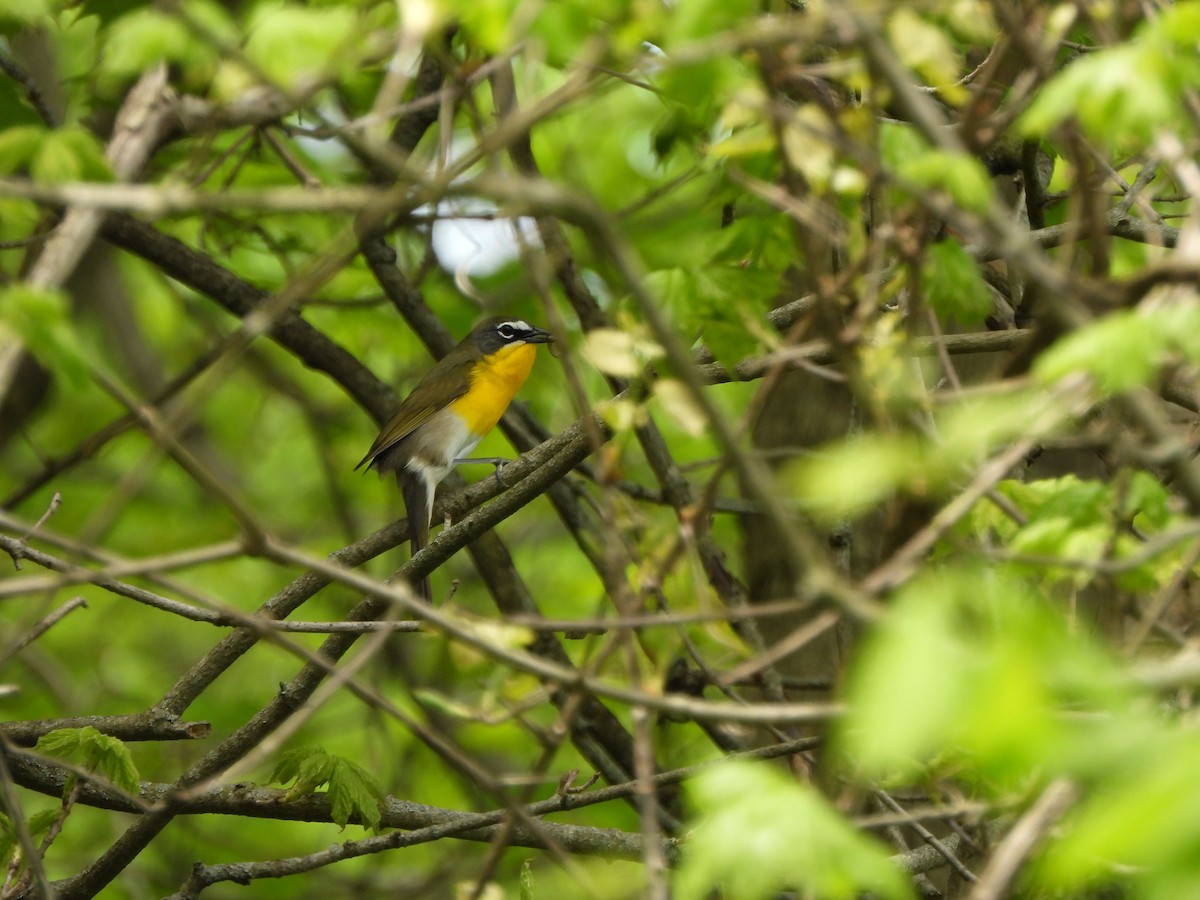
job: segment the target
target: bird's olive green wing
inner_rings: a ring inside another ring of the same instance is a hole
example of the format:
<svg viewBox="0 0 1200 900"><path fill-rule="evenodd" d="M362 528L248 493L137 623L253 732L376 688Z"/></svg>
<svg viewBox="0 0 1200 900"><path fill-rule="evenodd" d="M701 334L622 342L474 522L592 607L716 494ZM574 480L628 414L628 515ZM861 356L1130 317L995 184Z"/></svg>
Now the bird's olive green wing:
<svg viewBox="0 0 1200 900"><path fill-rule="evenodd" d="M371 463L382 453L409 435L432 418L435 414L466 393L469 388L469 361L457 360L445 357L416 386L382 430L363 459L356 465L355 470Z"/></svg>

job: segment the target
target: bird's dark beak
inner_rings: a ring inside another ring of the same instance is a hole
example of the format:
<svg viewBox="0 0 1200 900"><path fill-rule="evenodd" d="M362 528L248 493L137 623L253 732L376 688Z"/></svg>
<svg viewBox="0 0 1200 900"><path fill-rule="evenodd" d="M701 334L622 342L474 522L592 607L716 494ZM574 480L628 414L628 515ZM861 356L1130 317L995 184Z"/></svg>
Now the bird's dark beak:
<svg viewBox="0 0 1200 900"><path fill-rule="evenodd" d="M552 343L554 339L550 332L539 328L531 327L531 334L524 338L527 343Z"/></svg>

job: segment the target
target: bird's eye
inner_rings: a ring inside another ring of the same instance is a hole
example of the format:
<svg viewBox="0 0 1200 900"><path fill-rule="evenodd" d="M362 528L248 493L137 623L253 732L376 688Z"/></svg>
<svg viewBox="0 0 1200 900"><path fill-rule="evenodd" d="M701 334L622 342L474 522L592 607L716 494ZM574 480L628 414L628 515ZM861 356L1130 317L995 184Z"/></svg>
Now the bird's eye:
<svg viewBox="0 0 1200 900"><path fill-rule="evenodd" d="M501 325L496 329L499 336L507 340L509 340L515 337L515 331L513 327L507 323Z"/></svg>

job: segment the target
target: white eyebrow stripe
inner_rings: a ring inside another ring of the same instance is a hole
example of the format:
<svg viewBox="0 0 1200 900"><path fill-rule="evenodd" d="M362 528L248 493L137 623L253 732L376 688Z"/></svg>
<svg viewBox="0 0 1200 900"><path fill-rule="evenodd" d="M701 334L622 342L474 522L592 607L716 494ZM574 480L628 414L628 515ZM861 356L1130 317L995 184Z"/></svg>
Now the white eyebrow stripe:
<svg viewBox="0 0 1200 900"><path fill-rule="evenodd" d="M497 330L506 326L507 326L518 332L522 331L527 332L532 331L531 325L522 320L512 320L508 321L502 322L496 326Z"/></svg>

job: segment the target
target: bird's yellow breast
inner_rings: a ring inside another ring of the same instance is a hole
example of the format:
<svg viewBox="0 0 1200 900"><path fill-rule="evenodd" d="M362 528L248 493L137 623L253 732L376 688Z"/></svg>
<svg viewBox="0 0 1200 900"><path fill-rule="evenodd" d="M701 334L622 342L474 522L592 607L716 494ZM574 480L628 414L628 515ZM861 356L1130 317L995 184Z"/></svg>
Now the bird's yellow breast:
<svg viewBox="0 0 1200 900"><path fill-rule="evenodd" d="M523 343L505 347L476 362L470 374L470 386L467 392L452 403L451 408L462 417L471 432L481 437L494 427L529 374L536 357L536 345Z"/></svg>

